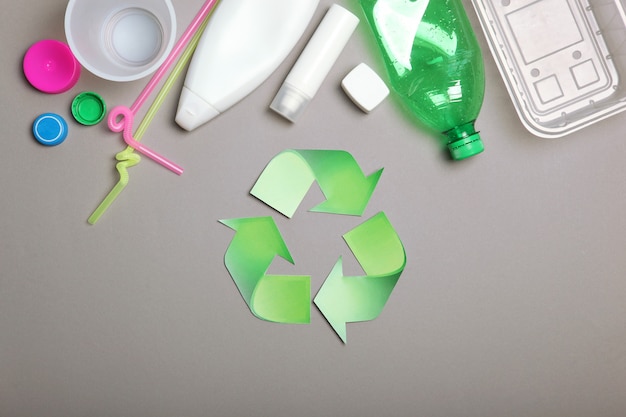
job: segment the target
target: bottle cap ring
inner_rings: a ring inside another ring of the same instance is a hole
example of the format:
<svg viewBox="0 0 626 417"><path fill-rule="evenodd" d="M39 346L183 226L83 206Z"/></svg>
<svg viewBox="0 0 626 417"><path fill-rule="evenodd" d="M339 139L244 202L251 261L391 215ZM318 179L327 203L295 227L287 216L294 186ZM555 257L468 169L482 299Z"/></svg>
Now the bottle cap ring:
<svg viewBox="0 0 626 417"><path fill-rule="evenodd" d="M480 153L484 151L484 145L482 141L478 132L474 133L474 134L451 143L447 146L453 160L460 160L465 159Z"/></svg>

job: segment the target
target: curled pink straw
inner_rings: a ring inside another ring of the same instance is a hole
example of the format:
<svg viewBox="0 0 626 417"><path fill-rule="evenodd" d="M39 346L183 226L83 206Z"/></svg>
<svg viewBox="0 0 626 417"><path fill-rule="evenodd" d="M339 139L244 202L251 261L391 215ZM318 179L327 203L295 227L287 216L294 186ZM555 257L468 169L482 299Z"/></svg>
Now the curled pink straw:
<svg viewBox="0 0 626 417"><path fill-rule="evenodd" d="M219 0L207 0L203 5L174 47L166 59L153 76L149 82L144 88L130 108L123 106L116 107L109 113L108 120L109 129L116 133L123 132L123 137L127 145L154 160L179 175L183 172L181 167L173 163L134 139L132 135L132 126L134 117L158 84L177 57L182 51L216 4Z"/></svg>
<svg viewBox="0 0 626 417"><path fill-rule="evenodd" d="M135 139L132 134L133 115L128 107L122 106L117 106L111 110L108 120L109 129L114 132L122 132L123 138L127 145L172 171L178 175L183 174L183 169L178 165L165 158L159 154L153 151Z"/></svg>

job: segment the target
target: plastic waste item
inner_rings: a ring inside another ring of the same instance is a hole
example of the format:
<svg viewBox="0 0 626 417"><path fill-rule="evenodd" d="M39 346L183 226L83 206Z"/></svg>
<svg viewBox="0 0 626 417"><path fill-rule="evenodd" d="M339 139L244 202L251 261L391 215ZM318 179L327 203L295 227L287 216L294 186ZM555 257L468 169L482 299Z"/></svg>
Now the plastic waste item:
<svg viewBox="0 0 626 417"><path fill-rule="evenodd" d="M208 23L211 9L215 4L208 1L205 5L208 9L202 8L196 17L204 17L199 26L196 27L196 20L192 21L185 34L194 33L188 41L182 36L173 53L177 51L179 46L186 45L174 67L164 82L134 134L134 140L140 141L172 88L174 84L182 73L189 62L196 48L200 38ZM125 188L129 181L129 175L128 168L137 165L140 161L140 156L134 152L134 148L128 145L124 150L115 155L116 162L116 169L119 175L118 181L88 219L88 223L95 224L117 198ZM146 100L146 94L139 97ZM152 88L156 87L156 82Z"/></svg>
<svg viewBox="0 0 626 417"><path fill-rule="evenodd" d="M62 116L54 113L44 113L37 117L34 122L32 128L35 139L44 146L55 146L61 144L66 139L68 132L68 125Z"/></svg>
<svg viewBox="0 0 626 417"><path fill-rule="evenodd" d="M474 126L483 102L485 78L481 51L467 16L460 0L359 0L382 53L389 75L391 87L408 106L410 111L424 124L444 134L450 154L454 160L466 159L483 151L484 147L479 134Z"/></svg>
<svg viewBox="0 0 626 417"><path fill-rule="evenodd" d="M81 68L79 63L75 57L67 44L53 39L45 39L37 42L30 46L25 55L23 61L23 70L26 78L33 87L45 93L54 94L62 93L68 91L76 84L80 77Z"/></svg>
<svg viewBox="0 0 626 417"><path fill-rule="evenodd" d="M159 154L135 139L132 132L134 115L128 107L122 106L118 106L112 109L107 120L109 129L114 132L118 133L122 133L125 143L129 146L178 175L182 175L183 171L182 167Z"/></svg>
<svg viewBox="0 0 626 417"><path fill-rule="evenodd" d="M555 138L565 136L622 111L626 110L626 85L623 81L626 71L626 53L623 46L626 35L626 12L624 2L619 0L517 0L513 1L493 0L472 0L490 49L520 119L525 128L534 135L545 138Z"/></svg>
<svg viewBox="0 0 626 417"><path fill-rule="evenodd" d="M348 96L360 109L366 113L370 112L380 104L389 94L389 90L384 82L375 71L370 68L367 64L362 63L357 66L345 76L341 83L342 88Z"/></svg>
<svg viewBox="0 0 626 417"><path fill-rule="evenodd" d="M303 34L319 4L319 0L230 0L224 2L217 8L200 41L190 64L181 94L175 121L185 130L192 131L230 108L257 88L273 73L289 54Z"/></svg>
<svg viewBox="0 0 626 417"><path fill-rule="evenodd" d="M132 128L135 114L155 88L178 55L179 55L217 3L218 0L207 0L179 40L174 48L170 53L130 108L125 106L118 106L112 109L108 117L107 121L109 129L114 132L122 132L124 141L129 146L180 176L183 172L183 168L176 164L142 144L133 137Z"/></svg>
<svg viewBox="0 0 626 417"><path fill-rule="evenodd" d="M72 114L76 121L84 125L89 126L98 124L99 122L103 120L106 114L106 104L103 98L98 93L87 91L77 95L72 102L71 108Z"/></svg>
<svg viewBox="0 0 626 417"><path fill-rule="evenodd" d="M65 16L65 33L69 46L80 63L93 74L107 80L123 82L137 80L154 72L164 61L174 45L176 33L176 15L170 0L108 0L104 1L82 0L68 0Z"/></svg>
<svg viewBox="0 0 626 417"><path fill-rule="evenodd" d="M343 50L359 22L358 18L350 12L337 4L333 4L328 11L283 83L271 104L270 108L291 122L295 122L305 109L316 94L327 75Z"/></svg>

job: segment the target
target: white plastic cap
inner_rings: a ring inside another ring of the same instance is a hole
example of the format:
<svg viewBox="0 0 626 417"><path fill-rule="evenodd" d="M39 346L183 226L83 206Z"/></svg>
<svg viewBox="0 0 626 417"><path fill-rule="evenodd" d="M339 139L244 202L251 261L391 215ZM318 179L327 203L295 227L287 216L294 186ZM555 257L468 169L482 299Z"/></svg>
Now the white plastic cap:
<svg viewBox="0 0 626 417"><path fill-rule="evenodd" d="M341 85L344 91L357 106L366 113L368 113L381 103L389 95L389 89L381 78L365 63L361 63L350 72L342 81Z"/></svg>
<svg viewBox="0 0 626 417"><path fill-rule="evenodd" d="M220 114L214 107L192 91L185 87L183 87L180 98L177 112L175 120L178 125L187 131L191 131L212 119Z"/></svg>
<svg viewBox="0 0 626 417"><path fill-rule="evenodd" d="M312 99L296 88L286 82L281 87L270 105L270 108L290 121L294 122L304 110L311 100Z"/></svg>

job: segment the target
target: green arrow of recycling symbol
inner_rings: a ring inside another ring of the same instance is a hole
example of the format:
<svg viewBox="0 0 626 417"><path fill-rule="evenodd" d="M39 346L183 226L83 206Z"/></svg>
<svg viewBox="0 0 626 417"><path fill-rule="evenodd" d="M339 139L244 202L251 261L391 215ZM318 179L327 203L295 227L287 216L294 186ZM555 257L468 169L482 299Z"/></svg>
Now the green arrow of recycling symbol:
<svg viewBox="0 0 626 417"><path fill-rule="evenodd" d="M344 151L314 150L287 150L278 155L270 162L257 181L250 193L287 217L291 218L312 184L316 179L327 200L309 211L323 212L335 214L362 215L382 173L382 169L366 178L351 154Z"/></svg>
<svg viewBox="0 0 626 417"><path fill-rule="evenodd" d="M344 276L341 257L337 262L315 298L314 302L345 344L347 339L346 330L346 322L352 322L373 320L380 314L405 266L406 258L403 246L398 236L383 212L379 213L343 236L345 240L365 272L365 276Z"/></svg>
<svg viewBox="0 0 626 417"><path fill-rule="evenodd" d="M310 276L293 276L271 275L266 274L275 256L280 256L293 264L293 260L272 217L256 217L225 220L220 221L237 232L228 249L225 256L225 263L241 294L253 313L258 317L270 321L289 323L308 323L310 319Z"/></svg>
<svg viewBox="0 0 626 417"><path fill-rule="evenodd" d="M341 256L313 301L345 344L347 340L346 323L373 320L381 313L406 264L406 255L401 241L384 212L380 212L342 236L366 274L362 276L344 276ZM282 323L310 323L310 275L275 275L266 273L275 257L279 256L293 264L293 259L272 217L248 217L220 221L237 232L225 253L225 264L252 313L260 319ZM345 151L323 150L288 150L281 153L270 162L253 187L251 194L287 217L292 217L314 181L318 183L327 200L310 210L335 214L362 215L381 175L382 169L366 178L352 156Z"/></svg>

